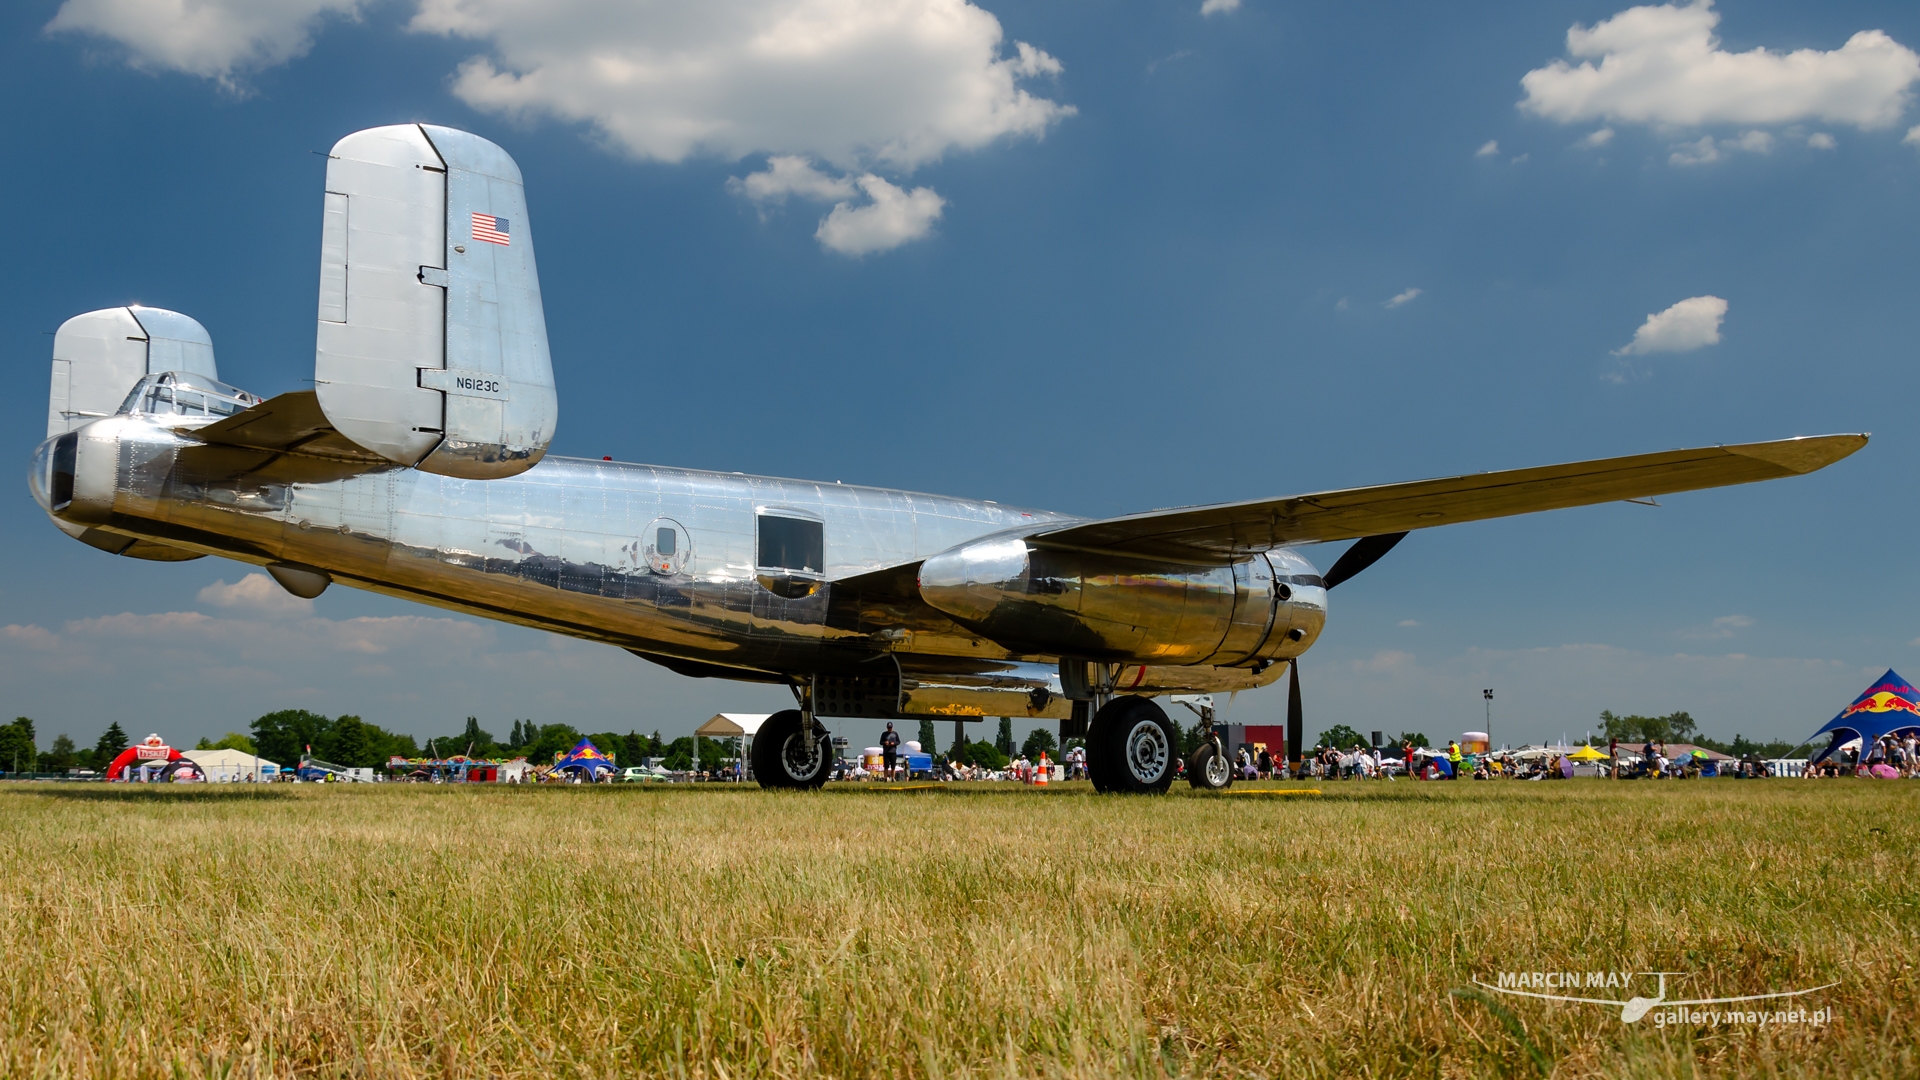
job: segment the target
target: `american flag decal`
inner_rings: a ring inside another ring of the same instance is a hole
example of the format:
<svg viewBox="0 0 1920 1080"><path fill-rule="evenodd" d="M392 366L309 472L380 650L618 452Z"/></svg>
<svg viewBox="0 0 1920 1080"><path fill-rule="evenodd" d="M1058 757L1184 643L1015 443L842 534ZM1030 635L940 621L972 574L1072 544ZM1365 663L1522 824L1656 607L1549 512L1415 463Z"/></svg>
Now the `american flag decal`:
<svg viewBox="0 0 1920 1080"><path fill-rule="evenodd" d="M477 212L471 214L472 224L472 239L506 246L510 244L508 219Z"/></svg>

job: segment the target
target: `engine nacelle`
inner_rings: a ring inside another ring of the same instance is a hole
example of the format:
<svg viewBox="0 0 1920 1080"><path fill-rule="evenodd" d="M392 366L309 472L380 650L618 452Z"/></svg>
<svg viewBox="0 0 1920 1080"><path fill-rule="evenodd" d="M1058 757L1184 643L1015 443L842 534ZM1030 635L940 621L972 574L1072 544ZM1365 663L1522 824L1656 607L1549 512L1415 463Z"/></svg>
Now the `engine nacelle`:
<svg viewBox="0 0 1920 1080"><path fill-rule="evenodd" d="M1243 665L1298 656L1310 646L1324 624L1326 597L1318 572L1291 551L1274 551L1229 565L1205 566L1126 555L1050 548L1017 536L978 540L924 560L919 577L920 595L932 606L1010 650L1020 653L1159 665Z"/></svg>

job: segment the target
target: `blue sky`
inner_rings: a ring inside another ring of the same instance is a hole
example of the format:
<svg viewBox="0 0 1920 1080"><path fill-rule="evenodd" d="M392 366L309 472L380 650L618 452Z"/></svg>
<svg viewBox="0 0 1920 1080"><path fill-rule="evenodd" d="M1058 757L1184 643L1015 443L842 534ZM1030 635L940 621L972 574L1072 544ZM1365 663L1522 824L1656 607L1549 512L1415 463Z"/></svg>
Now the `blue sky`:
<svg viewBox="0 0 1920 1080"><path fill-rule="evenodd" d="M1819 726L1883 669L1920 663L1913 544L1915 269L1920 229L1920 10L1911 5L1750 3L1631 9L1621 1L1476 6L1174 3L722 0L687 6L588 0L33 0L0 12L0 190L12 211L0 318L17 387L0 428L21 471L43 430L50 331L81 310L137 301L191 313L211 330L224 378L267 395L310 379L324 150L357 128L416 119L471 129L506 146L525 171L562 408L555 452L906 487L1098 515L1694 445L1840 431L1873 431L1865 452L1809 478L1418 533L1336 597L1328 631L1302 668L1310 725L1451 733L1480 724L1482 687L1494 686L1496 740L1579 734L1598 712L1690 710L1713 735L1801 736ZM469 713L500 733L517 717L676 734L716 711L779 708L777 691L676 677L615 651L337 589L308 606L259 588L236 563L147 564L97 553L56 533L19 484L0 519L10 556L0 574L0 709L89 743L109 720L189 741L284 706L349 713L420 735L456 729ZM1283 688L1240 697L1236 720L1280 718Z"/></svg>

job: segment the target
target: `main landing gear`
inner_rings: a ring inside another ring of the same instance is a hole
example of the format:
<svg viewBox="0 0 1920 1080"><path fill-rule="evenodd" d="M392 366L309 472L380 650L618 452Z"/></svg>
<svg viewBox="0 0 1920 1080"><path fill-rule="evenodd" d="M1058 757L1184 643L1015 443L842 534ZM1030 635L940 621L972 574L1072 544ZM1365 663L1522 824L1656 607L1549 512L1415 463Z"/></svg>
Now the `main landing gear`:
<svg viewBox="0 0 1920 1080"><path fill-rule="evenodd" d="M782 711L767 717L754 736L751 763L755 779L764 788L818 789L825 784L834 769L832 742L828 730L814 716L812 686L809 680L793 690L801 708Z"/></svg>
<svg viewBox="0 0 1920 1080"><path fill-rule="evenodd" d="M1163 793L1172 785L1179 757L1177 734L1165 712L1151 698L1124 696L1111 699L1094 714L1089 728L1087 765L1090 779L1098 792Z"/></svg>

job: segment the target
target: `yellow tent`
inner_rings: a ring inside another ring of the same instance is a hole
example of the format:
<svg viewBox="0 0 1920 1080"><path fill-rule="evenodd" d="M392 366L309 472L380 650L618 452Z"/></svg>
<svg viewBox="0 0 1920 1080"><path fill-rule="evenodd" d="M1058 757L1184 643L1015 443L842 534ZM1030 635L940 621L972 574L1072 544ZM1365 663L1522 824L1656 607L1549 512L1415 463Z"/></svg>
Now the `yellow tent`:
<svg viewBox="0 0 1920 1080"><path fill-rule="evenodd" d="M1567 755L1570 759L1578 761L1588 761L1605 760L1607 755L1594 749L1591 745L1587 745Z"/></svg>

